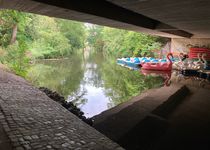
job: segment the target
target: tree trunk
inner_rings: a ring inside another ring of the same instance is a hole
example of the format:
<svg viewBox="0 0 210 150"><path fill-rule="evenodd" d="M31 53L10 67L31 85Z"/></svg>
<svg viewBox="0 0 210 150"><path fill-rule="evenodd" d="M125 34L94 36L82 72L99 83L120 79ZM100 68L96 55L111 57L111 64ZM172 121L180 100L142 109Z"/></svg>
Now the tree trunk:
<svg viewBox="0 0 210 150"><path fill-rule="evenodd" d="M17 24L14 24L14 25L12 29L12 35L10 43L11 44L15 43L17 34L17 30L18 28Z"/></svg>

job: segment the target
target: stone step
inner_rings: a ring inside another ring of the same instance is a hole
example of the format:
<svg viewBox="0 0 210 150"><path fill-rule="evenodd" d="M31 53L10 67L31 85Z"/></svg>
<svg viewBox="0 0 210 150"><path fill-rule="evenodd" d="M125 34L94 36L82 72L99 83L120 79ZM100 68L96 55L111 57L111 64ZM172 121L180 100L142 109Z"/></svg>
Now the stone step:
<svg viewBox="0 0 210 150"><path fill-rule="evenodd" d="M162 104L167 105L164 102L171 99L171 97L176 97L176 95L185 95L188 93L186 92L187 88L185 86L175 85L168 87L163 87L158 89L152 90L148 90L146 95L144 92L144 96L139 99L132 102L128 102L127 101L128 105L124 104L124 106L118 106L121 107L118 111L112 109L110 114L108 110L106 113L99 114L98 116L94 117L94 120L93 127L113 140L117 142L123 141L125 139L129 132L130 132L137 127L136 126L150 114L150 113L157 109L158 111L153 112L161 112L164 110L161 106L161 110L156 108ZM105 117L103 117L103 114L105 114ZM170 104L173 102L169 103ZM166 107L165 105L164 108Z"/></svg>
<svg viewBox="0 0 210 150"><path fill-rule="evenodd" d="M156 108L156 109L152 111L152 113L161 117L166 118L170 115L181 102L183 102L183 100L186 96L190 94L190 90L185 86L184 86L181 88L175 93L168 98L167 101L164 101L163 104L162 104Z"/></svg>

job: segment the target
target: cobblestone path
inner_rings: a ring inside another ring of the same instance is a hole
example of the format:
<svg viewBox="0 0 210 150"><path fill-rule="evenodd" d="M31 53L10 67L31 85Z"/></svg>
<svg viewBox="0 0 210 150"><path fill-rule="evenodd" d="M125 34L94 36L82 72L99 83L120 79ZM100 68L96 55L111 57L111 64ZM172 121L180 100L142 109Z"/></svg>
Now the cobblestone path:
<svg viewBox="0 0 210 150"><path fill-rule="evenodd" d="M60 105L49 98L45 94L29 84L23 79L10 73L7 73L1 70L0 71L0 121L1 125L6 133L11 142L11 147L18 150L31 149L37 149L41 150L48 149L59 149L64 150L68 149L81 150L95 149L96 150L121 150L122 148L94 129L80 120L75 116Z"/></svg>

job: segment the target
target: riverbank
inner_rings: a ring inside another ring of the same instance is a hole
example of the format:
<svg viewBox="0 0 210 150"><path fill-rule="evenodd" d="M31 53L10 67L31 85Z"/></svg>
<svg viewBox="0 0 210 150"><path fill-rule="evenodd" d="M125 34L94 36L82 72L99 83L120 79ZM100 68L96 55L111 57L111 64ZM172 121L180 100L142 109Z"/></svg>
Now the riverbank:
<svg viewBox="0 0 210 150"><path fill-rule="evenodd" d="M62 105L62 106L75 115L83 121L88 124L92 126L93 123L92 120L93 119L87 118L84 116L84 112L83 112L78 108L71 102L67 102L64 97L59 94L55 91L51 91L51 90L45 87L39 87L39 91L40 90L45 93L48 97Z"/></svg>
<svg viewBox="0 0 210 150"><path fill-rule="evenodd" d="M60 60L70 59L67 57L63 58L52 58L46 59L48 58L42 59L35 59L35 61L44 61L47 60L45 61L51 60L53 61Z"/></svg>

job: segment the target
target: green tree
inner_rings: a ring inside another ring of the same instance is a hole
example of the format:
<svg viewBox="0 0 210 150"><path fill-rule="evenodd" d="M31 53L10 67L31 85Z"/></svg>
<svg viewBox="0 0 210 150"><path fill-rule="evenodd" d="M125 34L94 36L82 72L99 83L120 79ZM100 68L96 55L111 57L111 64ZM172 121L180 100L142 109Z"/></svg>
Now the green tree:
<svg viewBox="0 0 210 150"><path fill-rule="evenodd" d="M30 32L34 35L32 36L33 42L30 48L33 56L36 58L50 58L63 57L70 54L71 52L71 45L69 44L69 40L61 33L56 21L54 20L56 19L45 16L42 16L36 15L33 20L34 20L32 27L34 31Z"/></svg>
<svg viewBox="0 0 210 150"><path fill-rule="evenodd" d="M104 42L103 37L102 39L103 33L103 27L101 26L95 25L91 25L87 27L88 37L87 35L87 40L88 44L92 46L92 48L96 49L94 50L97 51L101 51L103 50Z"/></svg>
<svg viewBox="0 0 210 150"><path fill-rule="evenodd" d="M3 56L1 56L1 62L6 64L13 70L18 74L24 76L26 72L26 65L27 67L28 60L25 56L27 49L28 48L25 40L27 35L27 33L25 33L25 30L30 21L30 15L17 11L11 10L4 10L0 11L0 25L1 23L0 32L0 41L1 51L5 51Z"/></svg>
<svg viewBox="0 0 210 150"><path fill-rule="evenodd" d="M10 45L6 48L7 54L5 57L5 64L6 64L18 75L25 77L26 73L27 73L27 69L29 60L26 56L26 52L27 46L25 43L26 42L20 41L16 41L16 42Z"/></svg>
<svg viewBox="0 0 210 150"><path fill-rule="evenodd" d="M77 21L72 21L61 19L56 19L57 22L60 29L60 31L69 41L70 46L71 44L72 52L82 48L84 48L84 44L86 36L85 28L84 23L76 22Z"/></svg>
<svg viewBox="0 0 210 150"><path fill-rule="evenodd" d="M122 30L106 27L103 30L103 36L102 36L104 43L104 50L106 55L111 56L132 56L132 51L130 50L128 45L125 45L126 35L130 32L126 30Z"/></svg>
<svg viewBox="0 0 210 150"><path fill-rule="evenodd" d="M25 34L25 29L28 24L29 24L30 20L30 15L18 11L10 10L4 10L0 11L0 25L1 23L0 32L0 46L5 47L6 47L10 44L16 43L14 42L17 40L18 40L22 39Z"/></svg>
<svg viewBox="0 0 210 150"><path fill-rule="evenodd" d="M125 30L111 28L92 25L88 29L88 36L87 40L90 46L91 46L98 50L103 51L106 55L110 56L119 57L139 56L148 55L153 55L152 50L159 49L160 49L163 43L161 42L160 37L153 36L141 33L134 32Z"/></svg>

